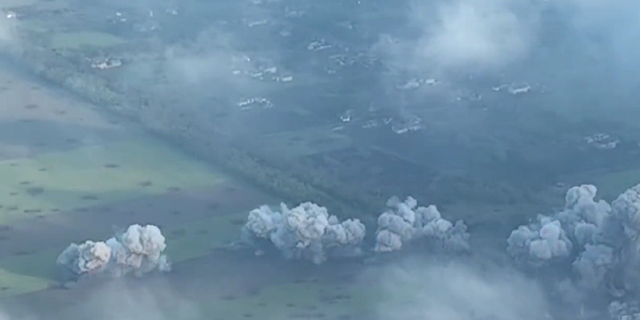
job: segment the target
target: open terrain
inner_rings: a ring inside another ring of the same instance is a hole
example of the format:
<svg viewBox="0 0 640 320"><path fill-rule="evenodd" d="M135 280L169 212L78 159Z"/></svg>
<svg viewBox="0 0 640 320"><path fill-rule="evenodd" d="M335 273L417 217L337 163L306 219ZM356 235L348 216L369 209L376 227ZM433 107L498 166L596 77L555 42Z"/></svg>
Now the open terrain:
<svg viewBox="0 0 640 320"><path fill-rule="evenodd" d="M3 133L0 137L0 264L0 296L6 296L45 288L53 282L51 270L58 253L71 242L79 242L89 239L106 239L116 231L134 223L159 225L166 232L170 249L179 261L206 255L211 248L235 240L248 210L258 205L275 201L266 195L213 169L207 164L186 156L128 124L99 114L92 106L82 103L11 70L1 70L0 77L2 106L0 112ZM180 238L184 244L171 249L171 242L178 243Z"/></svg>
<svg viewBox="0 0 640 320"><path fill-rule="evenodd" d="M228 244L238 240L239 231L250 209L262 204L280 201L168 146L128 123L105 116L93 107L9 69L0 69L1 129L0 146L0 306L7 312L26 312L32 316L60 315L71 320L84 317L87 306L125 286L134 292L146 291L147 299L162 299L161 292L184 304L199 319L248 319L254 317L286 317L292 319L323 318L341 320L351 319L365 310L368 292L354 282L363 265L358 262L320 266L292 263L277 256L256 257L251 250L230 251L225 249ZM57 256L70 242L79 242L89 239L103 240L132 223L159 225L167 239L167 254L175 264L172 273L118 283L106 283L96 280L87 280L70 289L61 289L61 273L54 263Z"/></svg>
<svg viewBox="0 0 640 320"><path fill-rule="evenodd" d="M293 263L281 259L257 258L249 252L214 251L206 257L177 264L175 271L169 274L130 280L126 282L82 282L70 290L52 289L32 293L5 301L8 310L27 309L39 316L43 313L61 315L69 319L82 319L86 314L87 308L98 299L111 298L104 304L115 303L117 295L133 295L132 300L144 310L143 301L153 300L155 311L162 309L162 303L180 303L190 307L192 319L221 319L238 320L251 318L278 317L290 319L353 319L365 313L375 294L367 291L368 285L358 279L358 275L365 267L361 264L336 264L319 267ZM128 317L127 310L113 309L112 317ZM191 318L189 314L178 314L182 318ZM156 300L165 301L156 306ZM105 312L110 314L110 307Z"/></svg>
<svg viewBox="0 0 640 320"><path fill-rule="evenodd" d="M114 286L121 285L137 290L160 288L192 308L199 319L247 319L255 317L320 318L344 320L363 314L375 298L358 277L365 267L357 262L325 265L318 267L284 261L278 257L255 257L250 250L230 251L223 249L239 237L239 230L251 208L278 200L166 145L131 124L107 117L90 105L85 104L10 70L0 70L1 121L6 132L0 135L0 281L0 297L9 310L24 309L34 313L55 311L61 314L83 315L76 309L85 307L92 298L107 294ZM97 281L86 281L69 290L59 288L59 272L54 263L57 256L70 242L108 238L116 231L133 223L152 223L160 226L167 238L167 254L175 263L175 270L168 274L123 284L108 284ZM499 237L484 237L483 230L508 230L526 216L547 212L549 206L522 205L484 206L455 203L440 208L449 217L475 222L472 233L479 234L477 241L490 242L493 247L502 245ZM591 178L606 195L618 193L633 184L634 172L605 173ZM304 155L316 153L310 145L298 151ZM379 178L384 175L372 173Z"/></svg>
<svg viewBox="0 0 640 320"><path fill-rule="evenodd" d="M255 257L251 250L228 251L226 245L237 240L248 210L262 204L280 201L151 137L135 125L103 115L96 107L79 101L30 78L2 68L0 72L0 276L0 305L12 312L26 312L30 315L76 319L93 316L90 309L113 311L109 318L141 318L121 306L133 303L179 319L242 320L275 318L344 320L365 318L376 298L373 290L357 276L366 268L358 262L327 264L319 267L285 261L278 256ZM363 151L359 144L371 141L336 129L333 123L313 127L314 116L297 107L304 104L295 96L295 107L277 114L270 110L243 117L252 126L257 122L264 139L255 143L264 145L280 159L294 163L298 161L320 167L344 182L359 186L380 199L410 190L426 204L444 204L439 208L448 218L463 219L470 224L474 243L488 243L490 248L504 248L509 230L536 214L550 212L550 203L562 204L562 192L574 182L596 184L608 200L640 180L638 170L599 173L567 178L567 185L552 192L548 202L539 203L491 205L477 204L479 199L505 191L501 186L470 186L471 191L462 188L467 180L449 182L439 176L445 168L457 175L460 168L468 169L468 156L463 149L416 147L416 157L409 157L403 146L405 136L392 136L393 141ZM132 223L159 224L168 241L167 255L174 261L174 272L120 283L87 280L70 289L62 289L55 258L70 243L91 239L102 240ZM115 35L94 31L80 32L74 14L62 1L11 0L2 5L22 8L19 12L28 15L30 5L38 5L38 14L59 17L55 19L24 18L29 29L43 34L48 48L73 51L90 46L100 52L126 45L127 41ZM299 115L295 124L284 126L278 120L295 112ZM425 157L422 150L438 150L433 157ZM69 25L52 25L62 16ZM508 178L516 180L521 172L508 172ZM104 71L105 78L118 76L111 71ZM113 297L125 291L132 297ZM536 167L531 167L530 174L537 175ZM110 11L95 16L116 14ZM371 139L370 131L361 130ZM554 154L545 150L539 154Z"/></svg>

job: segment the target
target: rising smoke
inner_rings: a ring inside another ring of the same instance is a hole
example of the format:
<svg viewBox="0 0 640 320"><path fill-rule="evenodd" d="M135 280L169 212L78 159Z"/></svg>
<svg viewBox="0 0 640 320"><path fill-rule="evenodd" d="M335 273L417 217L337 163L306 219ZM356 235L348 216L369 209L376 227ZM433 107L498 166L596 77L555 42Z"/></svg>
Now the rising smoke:
<svg viewBox="0 0 640 320"><path fill-rule="evenodd" d="M597 229L603 222L611 208L607 203L602 200L595 201L597 189L594 185L581 185L569 189L566 194L565 201L565 209L552 216L538 216L537 221L525 226L521 226L511 234L508 240L509 245L508 252L519 261L536 266L551 262L559 258L570 257L574 244L579 248L584 248L587 244L591 244Z"/></svg>
<svg viewBox="0 0 640 320"><path fill-rule="evenodd" d="M426 243L428 247L439 251L456 252L468 251L470 247L468 242L469 236L466 226L462 220L454 223L442 218L440 213L436 207L432 205L425 207L418 207L417 201L409 196L404 202L395 196L386 201L389 209L380 215L378 219L378 226L375 249L376 252L386 252L397 251L411 242L418 241Z"/></svg>
<svg viewBox="0 0 640 320"><path fill-rule="evenodd" d="M307 201L291 209L282 203L280 211L274 211L268 206L262 206L249 212L248 221L242 229L242 239L248 244L261 248L263 239L282 252L287 259L304 259L319 264L326 261L327 256L361 256L361 246L366 234L365 225L357 219L350 219L340 222L337 217L328 214L327 209ZM408 197L404 202L393 196L388 202L389 209L379 216L374 251L380 253L397 251L410 244L424 245L433 252L459 253L470 250L466 225L461 221L454 223L442 218L440 213L435 206L418 207L416 199Z"/></svg>
<svg viewBox="0 0 640 320"><path fill-rule="evenodd" d="M350 219L340 222L337 217L329 214L326 208L309 202L305 202L293 208L289 209L285 204L281 204L280 211L274 211L266 205L253 210L249 214L248 221L242 230L243 240L252 245L260 245L260 241L265 240L275 247L288 259L302 259L311 261L317 264L323 263L330 256L356 256L360 254L360 246L365 237L366 231L364 224L357 219Z"/></svg>
<svg viewBox="0 0 640 320"><path fill-rule="evenodd" d="M636 307L627 304L626 300L637 296L640 283L640 262L638 258L640 223L640 185L636 185L623 193L609 205L604 200L596 200L596 187L592 185L582 185L571 188L567 193L565 208L554 214L540 217L535 221L512 232L508 240L508 251L516 261L537 267L567 264L572 265L573 273L564 283L561 292L567 301L578 301L583 304L595 298L614 299L609 310L615 314L623 314ZM567 287L574 288L567 291Z"/></svg>
<svg viewBox="0 0 640 320"><path fill-rule="evenodd" d="M73 243L62 252L57 260L57 264L62 265L78 275L107 273L112 276L120 277L132 273L138 276L155 270L162 271L170 271L170 265L166 256L162 254L166 247L165 238L158 227L153 225L142 226L135 224L128 227L125 232L109 239L105 242L87 241L81 244Z"/></svg>
<svg viewBox="0 0 640 320"><path fill-rule="evenodd" d="M112 255L112 249L104 242L94 242L89 240L79 245L75 243L70 244L57 259L58 264L68 267L70 270L79 275L87 273L90 274L103 270L107 267Z"/></svg>
<svg viewBox="0 0 640 320"><path fill-rule="evenodd" d="M559 294L564 302L571 305L583 315L600 313L599 302L609 303L608 313L615 319L626 319L625 315L640 316L640 305L632 301L640 287L640 261L637 254L640 229L640 184L626 191L610 204L597 198L597 188L591 184L571 187L566 194L564 208L550 215L540 215L533 221L514 230L507 240L507 251L519 265L531 269L551 268L555 270L572 269L569 277L561 271L552 294ZM429 283L402 287L425 291L407 299L400 307L394 305L398 299L385 300L381 309L387 318L390 312L398 312L393 318L413 319L421 316L463 319L479 319L495 317L507 319L541 319L547 316L540 289L509 270L496 271L495 267L483 268L480 272L458 259L450 265L444 266L442 261L432 261L427 264L421 264L420 277L408 276L414 268L399 268L394 262L393 280L389 284L397 285L405 276ZM324 262L327 256L333 256L337 249L358 252L365 235L364 225L356 220L348 220L341 223L324 208L312 203L304 203L292 209L282 204L281 211L273 211L267 205L251 211L248 222L243 229L243 238L252 245L259 245L259 240L265 240L290 259L305 259L318 263ZM381 253L395 251L416 244L423 244L431 250L458 253L470 250L469 235L463 222L452 223L442 218L435 206L419 207L416 200L410 197L403 201L394 196L387 203L389 209L379 216L374 251ZM534 304L503 303L517 296L528 286L532 286L528 292ZM422 287L440 287L438 295L433 295ZM407 308L406 304L424 306ZM528 308L536 305L534 313Z"/></svg>

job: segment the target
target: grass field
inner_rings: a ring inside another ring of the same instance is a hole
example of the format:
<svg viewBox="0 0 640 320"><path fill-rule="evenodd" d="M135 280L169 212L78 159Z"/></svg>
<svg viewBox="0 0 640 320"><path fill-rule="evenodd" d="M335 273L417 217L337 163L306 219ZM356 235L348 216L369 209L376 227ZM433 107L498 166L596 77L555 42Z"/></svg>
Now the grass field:
<svg viewBox="0 0 640 320"><path fill-rule="evenodd" d="M48 216L37 223L44 225L73 209L117 205L127 199L137 199L155 195L159 197L174 190L186 191L221 185L228 179L205 164L183 155L155 140L135 138L129 141L82 147L67 151L41 154L28 158L17 158L0 162L0 228L19 222L31 224L31 219ZM329 282L291 282L286 284L268 286L257 293L230 299L208 296L198 306L207 320L227 320L262 316L274 317L285 316L294 318L320 316L317 310L330 306L323 316L344 320L351 318L349 310L361 302L361 296L356 297L355 289ZM226 215L210 210L207 217L185 223L162 223L162 230L167 239L167 255L176 265L176 272L165 277L190 277L198 279L199 274L181 274L180 265L196 265L213 279L222 278L207 268L214 269L224 254L214 250L238 239L241 227L249 212L243 211ZM67 243L47 243L41 249L0 258L0 299L51 288L59 279L55 260ZM101 47L122 44L123 40L103 34L82 32L78 33L56 33L52 39L52 47L73 49L85 46ZM288 136L279 151L295 150L296 156L339 148L351 142L343 136L337 135L328 140L322 140L320 133L302 142ZM75 297L82 294L82 290L43 291L44 296L56 302L56 296ZM253 274L259 273L268 262L256 258L255 264L248 262ZM137 210L138 216L131 218L153 220L153 216L141 217L144 213ZM240 268L240 261L226 261L227 265ZM66 118L76 114L61 106ZM78 211L78 216L88 217L92 212ZM167 210L159 205L148 210ZM5 245L12 244L10 239L1 239ZM49 101L42 101L41 106L49 106ZM94 240L104 240L103 236L96 236ZM201 257L212 258L202 263ZM49 231L56 232L53 223ZM251 257L251 251L241 253ZM71 223L78 222L70 215ZM240 187L236 194L243 193ZM204 192L204 199L210 195ZM36 110L41 113L44 107Z"/></svg>
<svg viewBox="0 0 640 320"><path fill-rule="evenodd" d="M112 203L128 199L152 195L160 195L178 189L183 190L215 186L225 181L225 177L201 162L192 159L153 139L139 138L130 141L84 147L68 151L42 154L32 158L14 159L0 162L0 225L10 225L14 222L47 215L61 214L74 208ZM192 224L171 226L163 231L167 234L169 246L168 253L175 256L175 262L206 255L216 245L221 245L236 238L239 233L238 222L246 218L246 213L228 216L216 216ZM55 261L57 256L66 245L53 244L38 252L15 256L0 261L0 297L47 289L55 281Z"/></svg>
<svg viewBox="0 0 640 320"><path fill-rule="evenodd" d="M613 200L620 194L626 190L640 183L640 168L624 171L616 172L595 176L592 179L592 183L598 187L598 191L600 196L608 200Z"/></svg>
<svg viewBox="0 0 640 320"><path fill-rule="evenodd" d="M0 268L0 298L4 298L26 293L47 289L55 282L45 278L23 275Z"/></svg>
<svg viewBox="0 0 640 320"><path fill-rule="evenodd" d="M331 131L331 127L324 126L307 129L303 131L287 132L281 132L264 136L265 144L269 145L270 152L280 155L287 159L294 159L307 156L349 148L353 145L352 139L345 135Z"/></svg>
<svg viewBox="0 0 640 320"><path fill-rule="evenodd" d="M0 162L0 224L9 224L13 221L31 218L77 207L109 202L151 194L162 194L172 188L186 189L215 185L224 181L224 177L201 162L195 161L153 140L143 139L126 142L80 148L66 152L46 154L34 158L16 159Z"/></svg>
<svg viewBox="0 0 640 320"><path fill-rule="evenodd" d="M214 216L210 218L194 221L190 223L169 226L161 230L166 237L167 246L166 253L172 262L177 263L199 258L209 254L215 249L219 249L230 243L239 239L240 231L240 223L246 220L248 212L239 212L235 214ZM57 256L65 249L66 245L45 248L34 253L7 258L0 260L0 288L6 288L0 291L0 298L46 289L52 284L56 282L56 273L57 267L55 263Z"/></svg>
<svg viewBox="0 0 640 320"><path fill-rule="evenodd" d="M247 213L240 213L236 215L221 216L194 222L189 224L172 226L163 230L167 237L168 246L166 252L172 262L177 263L199 258L211 253L214 249L222 247L228 243L237 240L240 232L237 222L239 218L246 218ZM0 298L3 298L46 289L57 282L58 267L55 263L57 257L66 246L54 246L29 254L11 257L0 260Z"/></svg>

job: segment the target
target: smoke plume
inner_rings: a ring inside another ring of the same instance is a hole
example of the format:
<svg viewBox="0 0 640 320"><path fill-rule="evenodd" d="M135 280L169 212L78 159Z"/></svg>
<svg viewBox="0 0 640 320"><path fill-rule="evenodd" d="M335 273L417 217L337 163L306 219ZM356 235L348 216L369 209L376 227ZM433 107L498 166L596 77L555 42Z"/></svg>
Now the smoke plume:
<svg viewBox="0 0 640 320"><path fill-rule="evenodd" d="M561 226L560 221L544 216L538 216L537 222L531 224L527 226L520 226L517 230L513 231L508 240L508 252L521 262L536 266L540 265L558 258L569 256L572 247L572 243L568 238Z"/></svg>
<svg viewBox="0 0 640 320"><path fill-rule="evenodd" d="M266 240L278 249L288 259L305 259L317 264L324 262L328 256L345 255L360 255L360 246L366 234L366 227L357 219L350 219L340 222L337 217L328 214L327 209L310 202L305 202L291 209L282 203L280 211L274 211L266 205L253 210L249 214L248 221L242 229L243 240L252 245L259 245L258 241Z"/></svg>
<svg viewBox="0 0 640 320"><path fill-rule="evenodd" d="M164 271L170 271L170 265L166 256L161 253L166 249L165 239L158 227L153 225L142 226L135 224L128 227L125 232L109 239L105 242L99 242L87 241L81 244L72 243L57 259L57 263L67 268L78 275L93 274L107 272L111 275L118 277L131 273L141 275L155 270Z"/></svg>
<svg viewBox="0 0 640 320"><path fill-rule="evenodd" d="M640 263L638 259L640 223L640 185L636 185L623 193L609 205L604 200L596 200L596 187L592 185L583 185L570 188L566 195L566 204L564 209L552 215L539 217L537 221L513 231L508 240L508 251L517 261L538 267L544 266L553 261L571 265L574 273L569 278L574 290L564 290L566 300L575 302L577 297L569 297L569 292L580 295L577 300L585 303L596 298L603 298L613 300L610 311L617 314L627 313L635 306L627 304L626 299L637 296L640 285Z"/></svg>
<svg viewBox="0 0 640 320"><path fill-rule="evenodd" d="M552 216L539 215L537 220L527 225L518 227L518 229L513 231L508 239L508 251L517 261L535 266L540 266L550 262L555 261L559 258L566 258L570 256L574 246L579 250L584 249L586 245L592 243L597 230L609 213L611 206L602 200L596 201L597 188L592 185L581 185L569 189L565 195L565 208Z"/></svg>
<svg viewBox="0 0 640 320"><path fill-rule="evenodd" d="M70 244L60 255L57 260L57 264L66 266L77 274L81 274L98 272L104 269L110 261L112 253L111 248L104 242L94 242L89 240L79 245L75 243Z"/></svg>
<svg viewBox="0 0 640 320"><path fill-rule="evenodd" d="M465 251L469 249L467 227L461 220L454 223L442 218L436 206L418 207L415 198L409 197L403 202L397 197L392 197L387 202L389 209L379 216L375 252L388 252L400 250L406 245L416 240L423 240L432 249L453 252Z"/></svg>
<svg viewBox="0 0 640 320"><path fill-rule="evenodd" d="M410 9L407 15L407 22L413 31L411 36L407 37L408 32L401 32L397 37L384 35L374 49L382 55L392 68L415 73L439 74L457 72L495 71L526 58L535 44L539 20L537 11L530 1L500 0L457 0L453 1L410 1Z"/></svg>

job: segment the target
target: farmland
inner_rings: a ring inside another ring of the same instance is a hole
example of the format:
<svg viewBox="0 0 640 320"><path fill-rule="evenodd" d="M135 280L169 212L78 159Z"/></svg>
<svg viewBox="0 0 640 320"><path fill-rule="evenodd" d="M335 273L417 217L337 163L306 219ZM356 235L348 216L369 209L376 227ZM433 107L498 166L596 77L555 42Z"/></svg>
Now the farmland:
<svg viewBox="0 0 640 320"><path fill-rule="evenodd" d="M125 122L104 116L91 107L11 71L0 71L0 82L4 88L0 95L4 102L0 120L3 130L12 129L10 134L3 134L0 143L0 299L7 311L17 304L35 313L54 310L63 314L74 308L79 297L100 297L108 288L84 283L69 290L60 289L60 270L55 264L56 257L69 243L93 239L106 239L116 231L133 223L159 225L167 239L167 253L174 264L174 271L161 278L152 277L143 281L142 288L152 288L162 283L198 310L197 314L215 314L222 319L247 319L249 313L278 315L286 312L294 317L312 313L321 305L332 306L324 313L336 319L348 319L357 308L363 308L364 293L339 278L353 278L360 265L345 265L321 269L292 265L278 258L256 258L250 250L227 251L228 245L238 240L239 230L251 208L267 203L279 203L277 199L219 171L208 164L192 158ZM260 273L249 276L256 263L261 263ZM28 101L22 98L28 91Z"/></svg>

